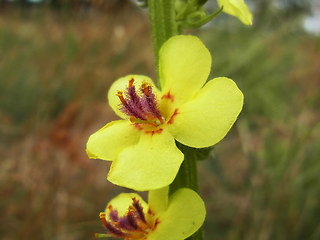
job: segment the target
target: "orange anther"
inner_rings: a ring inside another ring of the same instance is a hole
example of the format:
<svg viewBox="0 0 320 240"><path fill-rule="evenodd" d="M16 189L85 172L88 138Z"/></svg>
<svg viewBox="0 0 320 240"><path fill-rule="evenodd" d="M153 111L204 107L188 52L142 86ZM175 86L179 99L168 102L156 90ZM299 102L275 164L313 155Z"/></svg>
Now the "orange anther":
<svg viewBox="0 0 320 240"><path fill-rule="evenodd" d="M120 100L122 103L123 104L125 104L126 103L124 97L123 96L123 92L121 91L117 91L119 92L115 95L118 96Z"/></svg>
<svg viewBox="0 0 320 240"><path fill-rule="evenodd" d="M104 212L100 212L99 217L102 218L100 219L105 218L105 213Z"/></svg>
<svg viewBox="0 0 320 240"><path fill-rule="evenodd" d="M99 215L102 222L104 226L107 226L107 223L105 217L105 213L103 212L102 211Z"/></svg>
<svg viewBox="0 0 320 240"><path fill-rule="evenodd" d="M129 88L133 85L134 81L134 78L131 78L129 81Z"/></svg>
<svg viewBox="0 0 320 240"><path fill-rule="evenodd" d="M146 96L149 96L149 84L148 83L144 83L143 82L142 87Z"/></svg>

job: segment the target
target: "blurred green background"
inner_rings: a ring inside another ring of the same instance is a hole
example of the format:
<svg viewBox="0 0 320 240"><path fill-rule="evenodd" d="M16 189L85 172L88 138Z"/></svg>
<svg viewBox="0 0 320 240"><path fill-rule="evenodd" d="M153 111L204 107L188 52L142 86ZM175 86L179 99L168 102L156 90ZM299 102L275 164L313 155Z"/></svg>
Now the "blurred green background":
<svg viewBox="0 0 320 240"><path fill-rule="evenodd" d="M112 185L106 179L109 164L104 161L87 159L85 145L88 136L109 121L117 118L108 106L106 94L111 83L117 78L131 73L147 75L155 79L154 64L147 10L139 8L130 0L86 0L8 1L1 0L0 5L0 222L0 239L45 239L93 239L94 232L104 232L98 216L110 199L118 193L126 190ZM186 32L199 36L212 53L213 61L211 77L224 76L232 78L245 94L244 109L232 130L222 142L217 144L209 160L200 162L199 166L201 195L205 201L207 209L207 217L204 227L206 240L284 240L316 240L320 239L320 62L320 5L318 1L292 0L266 0L248 1L248 5L254 14L254 25L248 28L235 18L223 14L199 30ZM209 13L217 8L215 1L209 1L206 6Z"/></svg>

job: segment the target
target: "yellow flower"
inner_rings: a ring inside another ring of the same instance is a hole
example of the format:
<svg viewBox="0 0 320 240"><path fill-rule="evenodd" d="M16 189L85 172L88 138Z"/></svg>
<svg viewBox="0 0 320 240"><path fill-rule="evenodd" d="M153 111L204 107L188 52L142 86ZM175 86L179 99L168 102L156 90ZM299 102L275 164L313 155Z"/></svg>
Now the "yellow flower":
<svg viewBox="0 0 320 240"><path fill-rule="evenodd" d="M218 3L221 8L223 5L223 11L227 13L240 19L244 24L248 25L252 25L252 15L244 1L245 0L217 0Z"/></svg>
<svg viewBox="0 0 320 240"><path fill-rule="evenodd" d="M122 193L109 202L104 212L100 212L100 217L108 233L109 234L96 234L95 238L114 237L129 240L182 240L187 238L199 229L205 218L205 207L203 202L197 193L187 188L182 188L178 190L168 199L168 187L149 192L149 200L148 205L138 194L132 193Z"/></svg>
<svg viewBox="0 0 320 240"><path fill-rule="evenodd" d="M225 136L235 121L242 108L243 102L243 95L236 85L231 79L220 77L205 83L210 71L211 61L211 56L208 50L197 37L181 35L170 38L161 48L159 62L161 91L156 88L150 78L140 75L129 75L114 82L109 91L108 96L109 103L117 115L125 120L113 121L95 133L91 135L87 143L87 152L89 157L113 161L108 176L108 180L115 184L140 191L155 189L169 185L174 179L184 158L180 150L176 147L175 139L185 145L197 148L204 148L215 144Z"/></svg>

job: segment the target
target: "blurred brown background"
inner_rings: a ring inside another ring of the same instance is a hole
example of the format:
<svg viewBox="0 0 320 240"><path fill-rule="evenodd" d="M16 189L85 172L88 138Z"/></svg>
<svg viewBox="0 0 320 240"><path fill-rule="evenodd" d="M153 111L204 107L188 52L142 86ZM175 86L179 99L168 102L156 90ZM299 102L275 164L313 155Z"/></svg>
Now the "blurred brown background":
<svg viewBox="0 0 320 240"><path fill-rule="evenodd" d="M40 1L2 1L0 3L0 229L0 239L93 239L94 232L103 232L98 215L110 199L118 193L126 190L112 185L106 179L109 164L105 161L88 159L85 152L87 137L108 122L117 118L108 105L105 95L111 83L119 77L133 73L146 75L155 79L153 54L147 10L139 8L134 2L124 0L92 1L62 0ZM212 53L213 61L211 77L224 76L233 78L245 94L245 106L236 124L226 138L216 146L209 160L200 162L199 166L201 194L206 203L208 214L204 228L207 240L307 239L314 240L320 239L320 188L319 183L320 161L319 91L320 81L320 71L319 4L315 1L260 1L246 1L254 14L254 25L248 28L235 18L223 14L201 29L188 32L200 37ZM209 13L218 7L210 0L206 6Z"/></svg>

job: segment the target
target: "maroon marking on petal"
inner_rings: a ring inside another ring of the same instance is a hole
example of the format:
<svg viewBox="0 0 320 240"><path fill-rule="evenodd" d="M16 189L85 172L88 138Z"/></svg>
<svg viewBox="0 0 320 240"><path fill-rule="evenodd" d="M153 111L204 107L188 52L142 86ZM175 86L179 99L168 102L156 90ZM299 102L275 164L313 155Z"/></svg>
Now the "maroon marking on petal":
<svg viewBox="0 0 320 240"><path fill-rule="evenodd" d="M149 208L148 210L148 214L154 216L155 215L153 211Z"/></svg>
<svg viewBox="0 0 320 240"><path fill-rule="evenodd" d="M152 230L155 230L157 226L160 222L158 218L157 218L153 227Z"/></svg>
<svg viewBox="0 0 320 240"><path fill-rule="evenodd" d="M158 134L162 133L163 129L161 128L157 130L147 131L144 132L147 134L151 134L153 137L154 134Z"/></svg>
<svg viewBox="0 0 320 240"><path fill-rule="evenodd" d="M143 129L140 125L139 123L135 123L133 124L134 126L135 127L139 130L143 130Z"/></svg>
<svg viewBox="0 0 320 240"><path fill-rule="evenodd" d="M172 124L174 121L175 116L178 114L179 114L178 111L178 109L176 108L173 114L170 118L168 122L166 123L168 124Z"/></svg>
<svg viewBox="0 0 320 240"><path fill-rule="evenodd" d="M174 96L172 95L171 94L169 90L168 93L162 96L161 99L168 99L172 102L174 102Z"/></svg>

